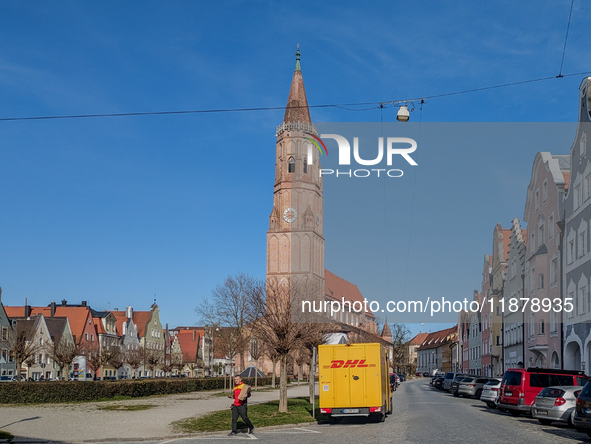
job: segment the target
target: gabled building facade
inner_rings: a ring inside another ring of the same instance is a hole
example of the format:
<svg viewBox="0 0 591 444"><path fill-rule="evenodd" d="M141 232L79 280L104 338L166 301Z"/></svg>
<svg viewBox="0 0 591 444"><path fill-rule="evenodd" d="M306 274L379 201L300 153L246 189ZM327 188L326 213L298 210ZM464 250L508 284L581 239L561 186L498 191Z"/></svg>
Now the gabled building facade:
<svg viewBox="0 0 591 444"><path fill-rule="evenodd" d="M524 311L524 322L526 326L526 365L530 367L551 368L561 368L560 313L553 310L547 310L542 307L552 306L553 301L561 299L560 257L561 245L561 233L559 222L562 212L562 203L567 184L566 177L570 170L570 157L562 155L552 155L548 152L539 152L534 159L531 178L528 188L524 216L524 221L528 223L527 259L525 267L526 281L526 297L530 299ZM580 233L586 233L585 229Z"/></svg>
<svg viewBox="0 0 591 444"><path fill-rule="evenodd" d="M508 257L507 262L507 272L502 301L502 307L506 308L502 310L503 326L503 358L504 370L511 368L524 368L525 364L525 353L523 319L523 311L519 309L511 312L508 308L513 299L519 301L524 297L526 248L527 230L522 229L518 219L514 218L512 222ZM522 307L521 303L517 307Z"/></svg>
<svg viewBox="0 0 591 444"><path fill-rule="evenodd" d="M570 151L570 181L564 202L564 226L562 259L564 272L562 309L563 347L563 368L589 372L589 364L591 357L591 315L590 302L591 255L589 241L589 233L591 229L591 154L589 150L589 139L591 135L591 77L586 77L580 85L579 110L579 122L574 142Z"/></svg>

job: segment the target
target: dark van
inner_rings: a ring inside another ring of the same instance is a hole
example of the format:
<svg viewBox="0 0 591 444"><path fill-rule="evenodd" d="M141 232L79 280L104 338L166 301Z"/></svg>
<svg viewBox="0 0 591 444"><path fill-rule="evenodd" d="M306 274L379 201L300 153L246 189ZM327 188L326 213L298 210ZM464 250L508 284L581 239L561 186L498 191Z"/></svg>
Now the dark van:
<svg viewBox="0 0 591 444"><path fill-rule="evenodd" d="M588 380L583 371L557 370L551 369L529 368L527 369L509 369L504 373L501 384L498 407L506 410L513 415L517 416L523 413L531 414L531 409L536 397L543 388L554 386L584 386Z"/></svg>

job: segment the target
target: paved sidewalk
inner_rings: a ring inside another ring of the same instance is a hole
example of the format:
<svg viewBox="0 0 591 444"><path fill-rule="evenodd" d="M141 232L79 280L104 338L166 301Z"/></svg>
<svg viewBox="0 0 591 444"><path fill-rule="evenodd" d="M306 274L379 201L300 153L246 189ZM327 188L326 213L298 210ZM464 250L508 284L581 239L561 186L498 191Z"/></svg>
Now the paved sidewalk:
<svg viewBox="0 0 591 444"><path fill-rule="evenodd" d="M184 394L161 396L121 401L98 402L63 404L48 404L29 406L0 406L0 430L11 433L17 438L28 438L69 443L102 440L163 438L184 435L176 433L171 426L172 421L200 415L213 411L228 409L232 401L225 397L215 396L215 392L195 392ZM279 399L279 390L271 390L262 392L254 392L249 401L250 405ZM99 408L111 405L138 405L154 405L150 409L138 411L106 411ZM308 385L292 386L288 389L288 397L308 396Z"/></svg>

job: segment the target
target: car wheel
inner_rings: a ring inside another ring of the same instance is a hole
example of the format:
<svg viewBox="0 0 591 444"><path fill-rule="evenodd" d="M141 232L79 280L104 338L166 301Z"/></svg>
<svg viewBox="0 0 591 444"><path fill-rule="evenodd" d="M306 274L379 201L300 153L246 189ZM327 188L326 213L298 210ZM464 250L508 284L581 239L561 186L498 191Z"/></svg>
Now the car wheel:
<svg viewBox="0 0 591 444"><path fill-rule="evenodd" d="M509 413L513 416L517 417L520 416L521 412L513 410L510 410Z"/></svg>
<svg viewBox="0 0 591 444"><path fill-rule="evenodd" d="M572 427L574 426L574 422L575 410L574 408L571 414L568 419L568 425Z"/></svg>
<svg viewBox="0 0 591 444"><path fill-rule="evenodd" d="M543 425L549 425L553 422L550 420L546 419L542 419L538 418L538 421Z"/></svg>
<svg viewBox="0 0 591 444"><path fill-rule="evenodd" d="M454 398L455 397L459 397L459 393L457 391L453 393Z"/></svg>
<svg viewBox="0 0 591 444"><path fill-rule="evenodd" d="M492 409L496 408L495 404L493 402L489 401L486 403L488 407Z"/></svg>
<svg viewBox="0 0 591 444"><path fill-rule="evenodd" d="M591 438L591 432L584 432L589 436L587 437Z"/></svg>
<svg viewBox="0 0 591 444"><path fill-rule="evenodd" d="M482 390L478 390L476 393L475 397L477 398L475 399L480 399L482 392Z"/></svg>
<svg viewBox="0 0 591 444"><path fill-rule="evenodd" d="M501 412L506 413L507 411L506 409L499 407L498 406L498 410Z"/></svg>

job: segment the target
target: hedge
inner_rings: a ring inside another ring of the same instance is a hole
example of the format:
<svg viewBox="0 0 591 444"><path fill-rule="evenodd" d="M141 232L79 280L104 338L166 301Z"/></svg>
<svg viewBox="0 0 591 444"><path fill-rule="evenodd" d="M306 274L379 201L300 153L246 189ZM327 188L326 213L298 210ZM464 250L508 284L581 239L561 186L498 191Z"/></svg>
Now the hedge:
<svg viewBox="0 0 591 444"><path fill-rule="evenodd" d="M94 401L102 399L110 399L120 396L133 398L146 396L171 394L220 389L224 389L224 378L202 378L146 379L111 381L75 381L67 382L63 381L41 382L12 382L0 383L0 404L56 403L78 401ZM271 377L258 378L258 386L271 385ZM254 378L242 378L247 384L254 385Z"/></svg>

